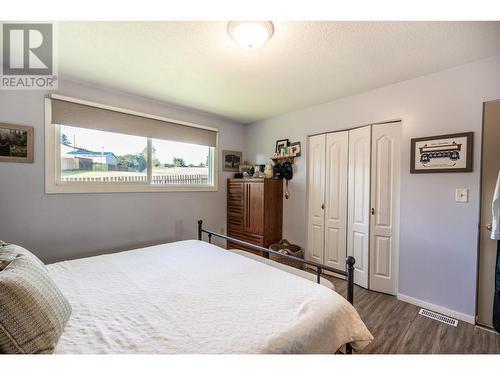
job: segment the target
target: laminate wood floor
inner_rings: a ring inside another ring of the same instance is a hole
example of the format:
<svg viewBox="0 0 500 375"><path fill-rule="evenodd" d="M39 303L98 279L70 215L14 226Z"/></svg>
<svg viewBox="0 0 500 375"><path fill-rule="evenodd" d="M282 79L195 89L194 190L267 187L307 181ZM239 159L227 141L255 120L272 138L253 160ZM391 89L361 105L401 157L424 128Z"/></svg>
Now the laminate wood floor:
<svg viewBox="0 0 500 375"><path fill-rule="evenodd" d="M354 297L354 305L368 328L374 337L374 341L363 350L362 354L374 353L381 354L429 354L433 353L448 354L500 354L500 334L460 321L456 328L422 316L418 314L420 308L399 300L394 296L371 291L355 286ZM346 287L346 282L340 279L323 275L335 285L336 291L345 297Z"/></svg>

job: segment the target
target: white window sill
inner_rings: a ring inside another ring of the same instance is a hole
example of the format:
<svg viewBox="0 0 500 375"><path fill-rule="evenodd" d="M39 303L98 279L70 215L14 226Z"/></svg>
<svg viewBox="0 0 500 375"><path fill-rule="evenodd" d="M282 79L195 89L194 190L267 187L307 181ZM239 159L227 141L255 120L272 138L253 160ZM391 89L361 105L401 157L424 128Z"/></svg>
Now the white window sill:
<svg viewBox="0 0 500 375"><path fill-rule="evenodd" d="M214 192L218 191L217 186L203 186L189 185L167 186L161 186L145 184L60 184L50 185L46 185L45 194L62 194L66 193L70 194L87 193L131 193L166 192Z"/></svg>

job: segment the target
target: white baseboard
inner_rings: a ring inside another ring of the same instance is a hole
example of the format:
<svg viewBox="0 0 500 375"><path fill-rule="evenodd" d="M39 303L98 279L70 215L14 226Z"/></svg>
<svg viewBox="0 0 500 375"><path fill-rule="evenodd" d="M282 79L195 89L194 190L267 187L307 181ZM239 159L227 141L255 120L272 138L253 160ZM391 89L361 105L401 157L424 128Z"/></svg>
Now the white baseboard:
<svg viewBox="0 0 500 375"><path fill-rule="evenodd" d="M471 324L475 324L475 316L468 315L437 305L432 304L409 296L401 294L397 294L397 298L402 301L442 314L446 315L451 317Z"/></svg>

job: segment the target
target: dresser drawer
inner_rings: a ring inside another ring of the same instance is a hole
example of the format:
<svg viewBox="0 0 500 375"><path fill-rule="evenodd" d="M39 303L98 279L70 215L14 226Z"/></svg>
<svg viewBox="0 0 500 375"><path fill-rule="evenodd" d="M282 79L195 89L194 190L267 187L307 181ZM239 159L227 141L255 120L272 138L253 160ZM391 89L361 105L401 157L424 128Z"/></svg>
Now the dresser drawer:
<svg viewBox="0 0 500 375"><path fill-rule="evenodd" d="M228 210L227 217L227 221L228 231L231 230L242 230L243 226L243 214L238 212L235 212Z"/></svg>
<svg viewBox="0 0 500 375"><path fill-rule="evenodd" d="M228 236L231 237L260 246L263 246L263 237L261 236L248 233L237 232L233 232L229 230L228 232ZM239 249L251 252L259 255L263 255L263 252L229 241L227 241L227 249Z"/></svg>
<svg viewBox="0 0 500 375"><path fill-rule="evenodd" d="M243 204L244 198L244 181L238 181L228 180L227 193L227 222L228 230L234 230L239 231L243 230L244 220L244 208Z"/></svg>
<svg viewBox="0 0 500 375"><path fill-rule="evenodd" d="M237 199L238 197L242 197L244 193L244 182L243 180L239 181L229 180L228 182L227 189L228 199Z"/></svg>

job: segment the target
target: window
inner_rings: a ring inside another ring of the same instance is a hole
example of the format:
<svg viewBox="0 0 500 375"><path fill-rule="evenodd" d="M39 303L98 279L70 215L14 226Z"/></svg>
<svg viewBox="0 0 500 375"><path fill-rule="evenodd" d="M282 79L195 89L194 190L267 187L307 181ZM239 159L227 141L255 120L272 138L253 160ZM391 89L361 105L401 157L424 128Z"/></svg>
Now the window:
<svg viewBox="0 0 500 375"><path fill-rule="evenodd" d="M201 128L199 133L195 127L116 111L65 101L60 108L53 103L61 100L47 99L48 111L52 118L47 117L46 137L46 189L47 193L66 192L178 191L203 190L213 191L218 189L215 164L217 131Z"/></svg>
<svg viewBox="0 0 500 375"><path fill-rule="evenodd" d="M210 147L206 146L163 140L153 139L151 148L152 175L151 183L156 185L171 184L209 185L213 175L210 173L211 157Z"/></svg>

